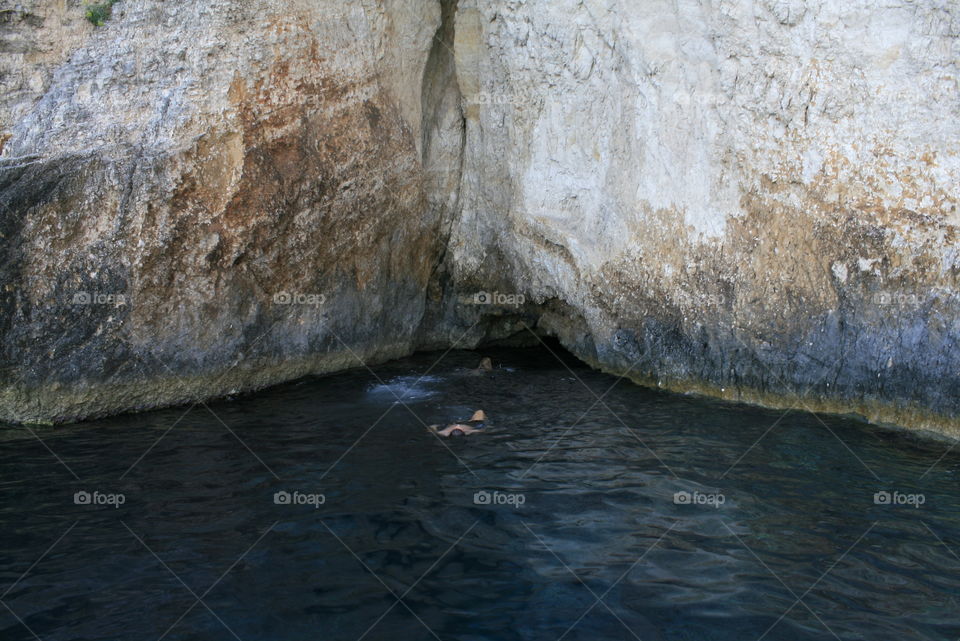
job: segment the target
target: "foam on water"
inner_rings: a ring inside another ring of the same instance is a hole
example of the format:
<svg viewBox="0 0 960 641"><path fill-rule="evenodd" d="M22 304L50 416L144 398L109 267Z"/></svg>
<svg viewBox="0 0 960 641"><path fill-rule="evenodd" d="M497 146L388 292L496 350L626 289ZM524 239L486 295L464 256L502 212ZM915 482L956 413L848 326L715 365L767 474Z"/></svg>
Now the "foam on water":
<svg viewBox="0 0 960 641"><path fill-rule="evenodd" d="M385 400L389 402L408 402L412 400L422 400L438 395L437 384L441 383L443 379L438 376L429 376L405 375L392 378L388 381L371 385L368 390L368 394L377 401Z"/></svg>

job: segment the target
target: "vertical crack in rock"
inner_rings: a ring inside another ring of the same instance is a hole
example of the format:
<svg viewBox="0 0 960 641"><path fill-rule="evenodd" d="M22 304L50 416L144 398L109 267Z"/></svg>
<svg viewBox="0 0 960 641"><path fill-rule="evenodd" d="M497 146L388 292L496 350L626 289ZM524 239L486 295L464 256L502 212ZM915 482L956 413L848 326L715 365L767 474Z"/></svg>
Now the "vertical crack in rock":
<svg viewBox="0 0 960 641"><path fill-rule="evenodd" d="M422 81L422 163L430 218L438 220L436 239L437 247L436 257L427 291L427 307L420 331L419 346L426 349L447 347L452 339L445 318L452 310L455 299L452 294L447 251L452 227L460 212L460 195L466 139L462 99L454 54L458 0L441 0L441 23L435 34Z"/></svg>

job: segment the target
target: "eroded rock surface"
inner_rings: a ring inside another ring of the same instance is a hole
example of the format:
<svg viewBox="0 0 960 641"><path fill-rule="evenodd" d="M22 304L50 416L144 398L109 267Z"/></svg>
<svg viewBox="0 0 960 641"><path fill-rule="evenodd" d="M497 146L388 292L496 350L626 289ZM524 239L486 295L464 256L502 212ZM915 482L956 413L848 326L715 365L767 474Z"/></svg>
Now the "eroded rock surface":
<svg viewBox="0 0 960 641"><path fill-rule="evenodd" d="M48 89L21 119L3 125L13 132L2 157L3 304L0 319L4 367L3 417L19 421L59 421L129 409L192 401L291 379L306 373L355 366L409 353L423 312L425 290L439 253L438 218L427 209L420 158L421 120L420 84L441 14L436 4L315 2L120 2L106 26L93 30L54 73Z"/></svg>
<svg viewBox="0 0 960 641"><path fill-rule="evenodd" d="M960 267L960 100L957 67L960 56L960 12L954 4L938 2L698 2L575 0L526 3L460 1L456 60L468 118L461 209L447 259L462 292L489 290L523 295L543 313L540 324L588 362L645 383L776 405L861 413L875 420L960 434L955 420L960 406L960 302L956 288ZM474 317L462 310L455 316L467 327Z"/></svg>
<svg viewBox="0 0 960 641"><path fill-rule="evenodd" d="M552 333L586 362L643 383L778 406L858 413L874 420L960 436L960 209L960 89L960 11L941 0L700 2L596 0L409 0L342 2L207 1L182 5L120 2L107 26L93 30L68 4L58 13L37 0L19 14L33 29L4 68L18 69L17 95L0 101L0 132L10 133L0 160L3 249L3 412L5 419L50 421L195 400L422 349ZM71 36L32 57L59 31ZM74 304L77 293L101 297Z"/></svg>

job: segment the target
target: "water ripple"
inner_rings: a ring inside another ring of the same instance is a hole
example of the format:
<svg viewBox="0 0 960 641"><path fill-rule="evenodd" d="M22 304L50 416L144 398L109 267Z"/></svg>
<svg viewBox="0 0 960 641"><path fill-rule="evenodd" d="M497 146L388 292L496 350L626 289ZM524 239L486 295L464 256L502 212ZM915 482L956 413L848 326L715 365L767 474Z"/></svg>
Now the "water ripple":
<svg viewBox="0 0 960 641"><path fill-rule="evenodd" d="M301 381L262 393L191 410L182 408L37 431L44 444L23 428L0 429L0 593L4 601L42 640L90 639L175 639L359 639L553 639L735 640L770 639L957 639L960 631L960 503L953 492L960 467L960 453L954 451L924 476L948 446L838 418L785 413L645 390L569 362L575 376L544 350L492 351L497 370L478 376L476 353L425 354L376 368L377 377L362 369ZM423 425L460 420L479 407L492 417L486 433L440 442ZM5 609L0 609L0 639L33 639L32 633ZM924 495L920 507L876 503L877 492ZM125 496L122 505L75 503L76 492ZM277 494L322 497L322 502L275 503Z"/></svg>

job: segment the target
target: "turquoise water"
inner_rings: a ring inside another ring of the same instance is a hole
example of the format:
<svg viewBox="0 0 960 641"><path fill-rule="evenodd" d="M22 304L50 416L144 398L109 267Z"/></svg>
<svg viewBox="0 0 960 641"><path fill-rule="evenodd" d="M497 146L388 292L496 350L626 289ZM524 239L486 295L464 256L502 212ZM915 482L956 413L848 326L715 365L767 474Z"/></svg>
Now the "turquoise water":
<svg viewBox="0 0 960 641"><path fill-rule="evenodd" d="M490 375L471 375L478 353L424 354L378 367L309 379L238 399L55 428L5 428L0 435L0 638L5 640L186 639L291 640L295 639L630 640L957 639L960 634L960 505L955 492L960 449L835 417L770 411L647 390L540 350L491 352L498 369ZM486 409L493 423L482 434L439 441L423 426L467 417L476 408Z"/></svg>

